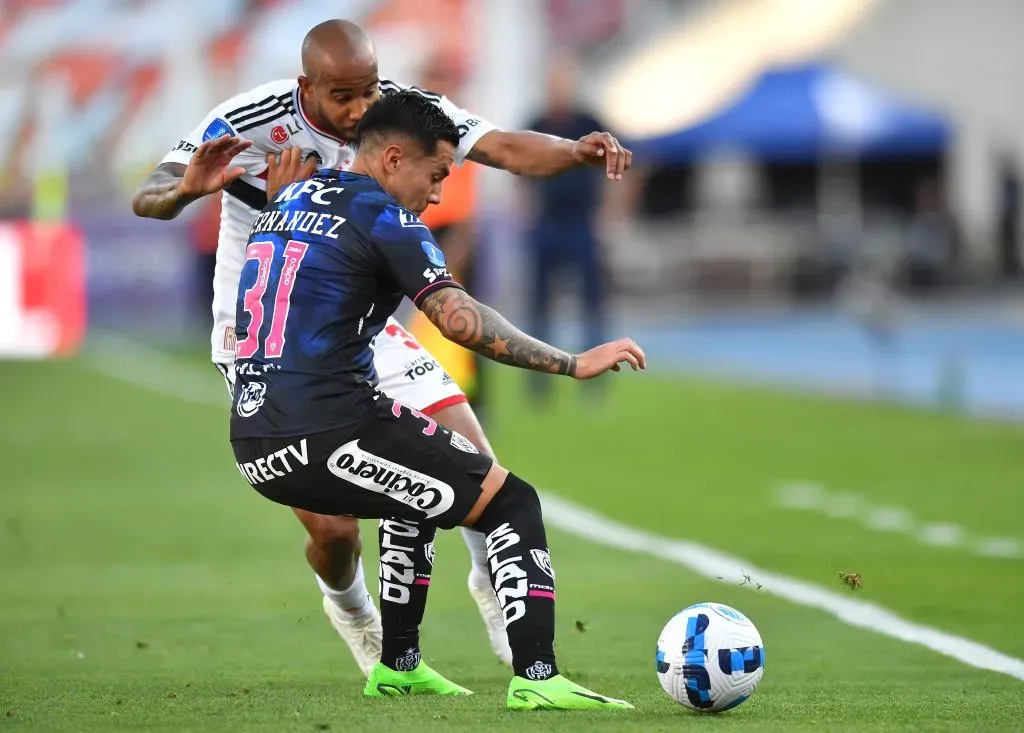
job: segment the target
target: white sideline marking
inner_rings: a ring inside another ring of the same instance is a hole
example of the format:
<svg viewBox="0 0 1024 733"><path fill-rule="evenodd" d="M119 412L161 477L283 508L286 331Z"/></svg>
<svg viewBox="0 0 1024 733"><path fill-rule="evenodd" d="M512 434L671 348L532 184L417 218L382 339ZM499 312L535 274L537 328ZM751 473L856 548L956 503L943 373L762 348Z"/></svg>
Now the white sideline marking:
<svg viewBox="0 0 1024 733"><path fill-rule="evenodd" d="M225 387L223 379L212 364L205 369L128 338L105 332L90 335L84 361L93 370L146 391L196 404L213 405L223 408L226 415L230 408L230 399Z"/></svg>
<svg viewBox="0 0 1024 733"><path fill-rule="evenodd" d="M777 487L774 497L776 504L789 510L815 512L832 518L858 521L871 530L909 535L924 545L968 550L979 556L1005 559L1024 558L1024 543L1009 537L984 537L972 539L964 528L954 522L920 522L904 507L873 505L863 497L847 493L830 492L815 482L784 482Z"/></svg>
<svg viewBox="0 0 1024 733"><path fill-rule="evenodd" d="M848 597L809 583L761 569L742 559L690 541L663 537L613 521L577 504L545 492L542 501L547 524L567 533L603 546L646 554L657 559L676 563L710 579L739 584L746 575L755 576L771 595L826 612L844 623L927 648L976 668L1001 673L1024 681L1024 661L964 638L906 620L880 606ZM208 372L158 351L119 337L103 337L102 348L116 352L114 356L94 355L85 361L89 366L108 376L165 396L224 408L228 402L213 367ZM206 381L219 390L202 387Z"/></svg>
<svg viewBox="0 0 1024 733"><path fill-rule="evenodd" d="M1002 673L1024 682L1024 661L1004 654L978 643L926 626L911 622L878 605L854 599L806 582L758 568L748 561L693 542L659 536L613 521L582 506L544 492L542 500L546 524L600 545L647 554L658 559L676 563L710 579L722 579L726 582L740 583L746 575L756 578L770 595L824 611L845 623L930 649L977 668Z"/></svg>

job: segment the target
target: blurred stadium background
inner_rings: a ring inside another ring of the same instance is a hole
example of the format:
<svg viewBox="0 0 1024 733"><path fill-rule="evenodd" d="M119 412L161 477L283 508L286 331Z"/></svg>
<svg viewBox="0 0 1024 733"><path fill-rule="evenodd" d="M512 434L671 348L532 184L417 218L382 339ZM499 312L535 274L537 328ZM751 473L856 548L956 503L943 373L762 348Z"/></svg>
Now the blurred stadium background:
<svg viewBox="0 0 1024 733"><path fill-rule="evenodd" d="M322 19L344 16L366 25L377 44L383 77L414 84L440 83L455 101L508 129L527 125L543 111L552 75L572 56L577 99L635 151L634 167L620 184L605 183L595 215L609 336L632 335L648 352L653 375L615 375L604 402L577 399L572 385L560 385L547 404L519 402L520 379L503 372L483 381L488 429L505 462L561 495L650 530L729 549L767 568L830 585L841 568L865 573L864 596L915 619L1022 656L1019 617L1024 542L1020 419L1024 416L1024 283L1022 275L1024 128L1024 3L1016 0L146 0L0 0L0 460L8 468L1 484L0 709L47 730L99 728L148 716L149 729L182 730L173 698L190 696L206 725L223 713L239 728L275 730L304 690L303 731L330 711L340 651L325 624L296 625L318 609L296 524L241 486L228 457L223 388L207 361L210 271L219 202L207 199L170 223L136 219L129 208L134 189L160 158L220 100L269 79L296 76L303 33ZM676 566L587 546L555 531L552 548L567 589L562 631L585 622L599 631L559 637L573 664L595 671L593 686L617 687L662 712L648 653L663 619L694 600L731 601L755 619L772 651L763 699L737 711L735 720L774 720L781 731L825 723L848 729L884 718L910 725L1010 727L1024 713L1017 683L839 624L819 613L692 576ZM468 208L476 292L525 327L534 321L530 240L538 190L504 173L475 168ZM475 628L458 560L443 568L432 595L435 647L500 692L501 672L470 658L453 628ZM570 270L554 291L552 342L583 347L588 313L574 293L585 273ZM267 708L245 718L240 691L263 686ZM595 561L617 580L613 598L588 579ZM94 668L67 668L70 659L96 660ZM858 699L829 697L853 685Z"/></svg>
<svg viewBox="0 0 1024 733"><path fill-rule="evenodd" d="M499 0L447 0L443 3L295 0L146 0L6 0L0 22L0 208L5 276L0 354L73 352L87 329L156 335L161 343L203 344L207 269L218 202L193 207L172 224L138 220L126 206L135 186L172 144L218 101L264 80L297 75L297 46L305 30L327 16L357 17L373 31L385 76L418 84L440 65L457 101L508 128L527 124L544 106L546 72L555 53L572 52L579 63L578 97L636 150L635 170L605 201L599 213L601 250L615 332L640 330L659 363L858 391L883 387L887 395L927 402L939 398L985 412L1024 412L1020 326L1022 98L1013 92L1024 58L1012 39L1024 11L1014 0L986 0L982 13L951 0L802 0L531 0L510 5ZM478 176L475 215L479 293L515 315L525 313L524 214L514 179L486 170ZM572 301L556 302L556 320L567 327L580 319ZM82 290L84 312L72 294Z"/></svg>

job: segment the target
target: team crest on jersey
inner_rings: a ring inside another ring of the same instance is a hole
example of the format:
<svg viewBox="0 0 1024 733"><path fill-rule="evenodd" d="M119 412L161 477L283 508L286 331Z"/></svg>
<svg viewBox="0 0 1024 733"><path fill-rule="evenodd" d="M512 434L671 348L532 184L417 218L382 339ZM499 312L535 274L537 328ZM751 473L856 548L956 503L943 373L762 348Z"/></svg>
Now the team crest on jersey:
<svg viewBox="0 0 1024 733"><path fill-rule="evenodd" d="M479 452L472 442L458 432L452 431L450 443L453 447L461 451L472 454L476 454Z"/></svg>
<svg viewBox="0 0 1024 733"><path fill-rule="evenodd" d="M421 241L421 247L429 260L435 267L442 268L446 268L446 262L444 254L436 245L429 241L423 240L425 241Z"/></svg>
<svg viewBox="0 0 1024 733"><path fill-rule="evenodd" d="M242 417L249 417L255 414L264 403L266 391L266 383L260 382L248 382L244 386L238 399L237 408L237 413Z"/></svg>
<svg viewBox="0 0 1024 733"><path fill-rule="evenodd" d="M215 118L207 127L203 134L202 138L204 142L217 139L226 135L234 135L233 131L228 122L220 118Z"/></svg>
<svg viewBox="0 0 1024 733"><path fill-rule="evenodd" d="M403 228L418 227L427 228L425 224L414 214L404 209L399 209L399 222Z"/></svg>
<svg viewBox="0 0 1024 733"><path fill-rule="evenodd" d="M281 125L277 125L270 131L270 137L273 142L277 144L282 144L289 139L289 134L285 127Z"/></svg>

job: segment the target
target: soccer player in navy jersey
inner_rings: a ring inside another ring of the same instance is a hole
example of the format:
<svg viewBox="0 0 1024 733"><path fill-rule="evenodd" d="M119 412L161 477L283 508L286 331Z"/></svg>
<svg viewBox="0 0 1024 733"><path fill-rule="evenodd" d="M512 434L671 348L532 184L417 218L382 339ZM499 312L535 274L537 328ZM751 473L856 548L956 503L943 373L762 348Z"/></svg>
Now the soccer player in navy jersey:
<svg viewBox="0 0 1024 733"><path fill-rule="evenodd" d="M263 210L252 226L239 285L236 315L236 374L230 435L239 471L260 494L279 503L319 514L380 518L382 653L363 690L367 696L470 693L429 668L421 659L419 637L433 560L433 540L437 528L472 527L486 535L489 578L503 613L515 672L506 703L510 709L625 709L631 705L584 689L559 674L553 649L555 585L538 496L532 486L480 451L466 438L378 391L371 341L406 295L451 340L503 364L587 380L627 363L635 369L645 368L644 351L625 338L575 356L531 338L467 294L448 272L444 256L417 214L441 198L441 185L453 165L460 134L452 119L415 92L398 92L377 102L363 117L358 132L359 150L348 173L324 168L311 179L290 184Z"/></svg>
<svg viewBox="0 0 1024 733"><path fill-rule="evenodd" d="M221 194L223 206L214 283L211 358L231 390L235 379L235 299L250 229L259 212L284 184L309 177L320 166L343 170L351 167L356 155L355 130L364 113L380 98L410 88L452 117L461 136L455 152L456 164L466 159L526 176L551 176L581 165L599 168L591 173L617 179L630 167L631 155L611 134L594 131L575 141L523 130L504 130L442 96L381 78L372 41L356 23L334 19L313 27L305 37L301 50L302 76L263 84L219 104L190 132L184 135L142 184L132 204L137 215L161 219L173 218L192 202L206 195ZM323 515L295 508L294 512L309 533L304 551L323 595L322 604L327 619L347 644L362 671L368 675L380 654L380 617L367 590L360 556L361 542L358 523L349 517ZM461 389L417 340L392 317L373 341L374 365L382 392L421 411L470 439L482 452L493 453L486 436ZM462 532L472 560L466 584L485 624L492 649L505 664L512 662L500 608L488 581L485 540L479 532L467 529ZM435 366L419 375L416 366Z"/></svg>

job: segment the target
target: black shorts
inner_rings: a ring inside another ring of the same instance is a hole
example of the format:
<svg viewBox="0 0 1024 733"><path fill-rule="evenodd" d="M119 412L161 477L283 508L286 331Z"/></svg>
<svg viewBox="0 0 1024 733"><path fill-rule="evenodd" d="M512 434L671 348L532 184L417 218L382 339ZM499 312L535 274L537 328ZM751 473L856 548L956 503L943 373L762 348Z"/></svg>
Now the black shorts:
<svg viewBox="0 0 1024 733"><path fill-rule="evenodd" d="M481 484L494 460L478 451L469 440L404 405L381 395L358 426L289 438L250 438L231 441L239 470L260 494L278 503L324 515L345 515L363 518L397 518L428 522L443 528L454 528L467 516L481 494Z"/></svg>

